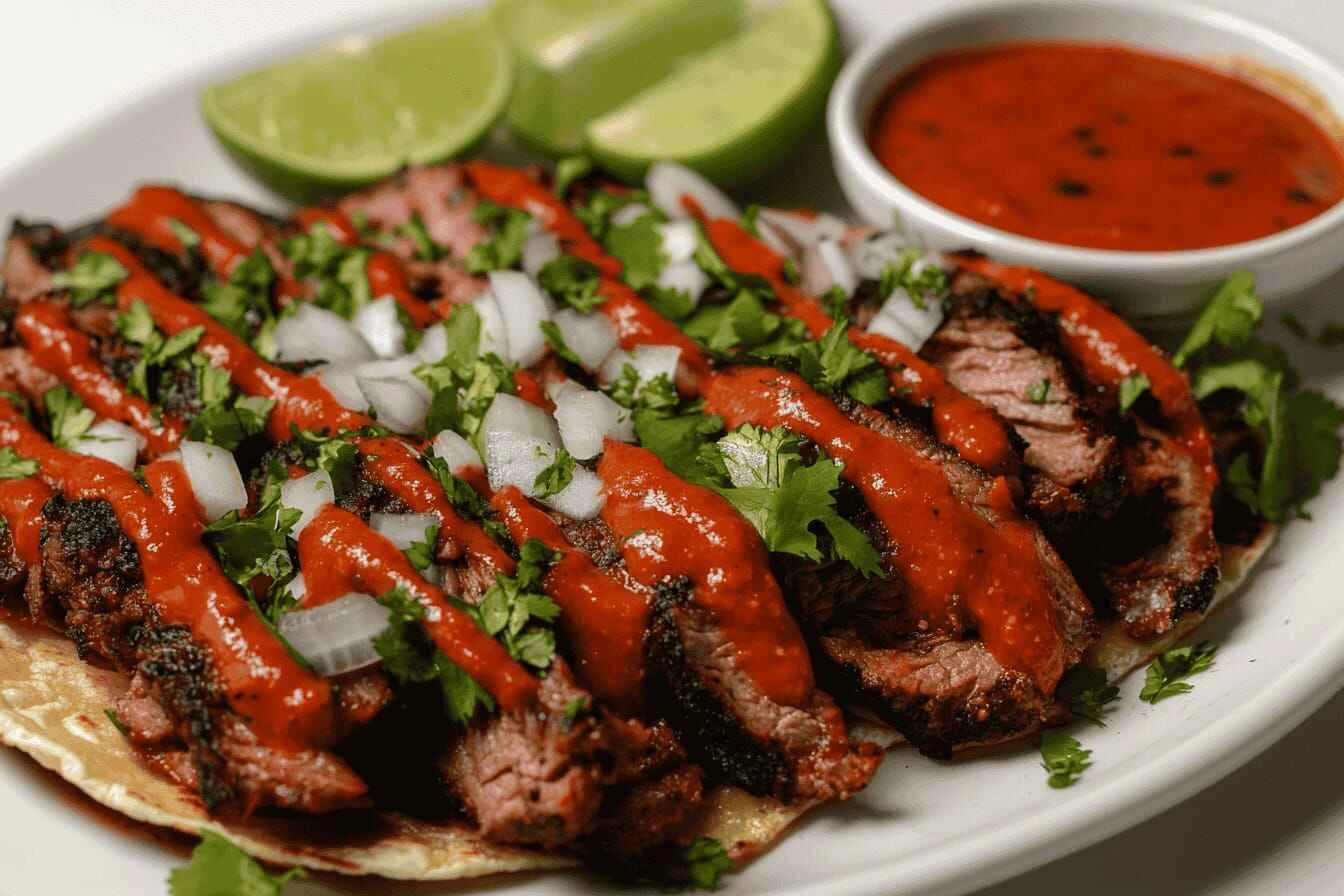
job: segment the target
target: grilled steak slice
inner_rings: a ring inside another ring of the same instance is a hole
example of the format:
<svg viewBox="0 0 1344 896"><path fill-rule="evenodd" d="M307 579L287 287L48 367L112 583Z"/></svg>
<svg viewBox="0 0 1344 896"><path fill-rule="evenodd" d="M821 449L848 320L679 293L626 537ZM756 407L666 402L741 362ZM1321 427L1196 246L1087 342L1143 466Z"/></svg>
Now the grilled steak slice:
<svg viewBox="0 0 1344 896"><path fill-rule="evenodd" d="M28 223L15 218L5 244L4 258L0 262L0 277L4 285L4 295L14 301L22 302L49 291L51 287L51 276L53 271L63 266L63 259L69 248L69 242L59 229L44 223Z"/></svg>
<svg viewBox="0 0 1344 896"><path fill-rule="evenodd" d="M890 724L928 755L945 756L958 746L991 742L1032 730L1052 715L1053 693L1042 693L1029 676L1003 667L965 623L934 625L906 614L901 578L866 579L846 563L824 566L777 560L782 580L828 666L824 672L839 693L845 694ZM940 463L956 496L992 521L1000 516L988 496L994 480L940 445L915 424L845 399L841 405L853 420L892 437ZM1076 663L1095 634L1090 607L1069 571L1043 533L1037 530L1035 545L1054 603L1056 622L1064 637L1065 667ZM846 512L884 554L892 550L887 535L864 507L846 506Z"/></svg>
<svg viewBox="0 0 1344 896"><path fill-rule="evenodd" d="M954 278L947 319L921 352L936 364L954 386L992 408L1010 424L1024 443L1025 483L1030 510L1056 533L1069 533L1088 523L1113 515L1124 495L1124 481L1117 440L1060 353L1054 323L1024 303L1010 301L982 277L964 273Z"/></svg>
<svg viewBox="0 0 1344 896"><path fill-rule="evenodd" d="M166 766L185 784L198 790L208 809L246 813L263 804L319 812L363 804L365 784L337 758L320 750L284 749L260 743L245 722L229 708L207 652L194 642L187 628L163 625L145 594L135 546L119 528L110 504L100 500L67 501L57 496L44 506L40 568L26 590L34 618L62 625L84 659L98 658L133 674L133 685L119 707L133 741L162 755Z"/></svg>
<svg viewBox="0 0 1344 896"><path fill-rule="evenodd" d="M1102 583L1109 593L1113 609L1131 636L1144 640L1164 635L1186 613L1205 611L1213 598L1219 577L1220 550L1213 533L1212 501L1186 452L1175 443L1175 439L1147 423L1138 422L1136 438L1124 449L1124 461L1133 494L1120 518L1097 534L1094 556Z"/></svg>
<svg viewBox="0 0 1344 896"><path fill-rule="evenodd" d="M477 720L442 761L445 785L458 796L485 838L498 842L535 845L550 849L574 841L590 829L602 803L603 791L610 769L620 764L621 740L602 713L587 713L581 708L591 705L591 697L575 683L565 663L557 659L543 681L537 706Z"/></svg>
<svg viewBox="0 0 1344 896"><path fill-rule="evenodd" d="M784 800L845 799L859 791L871 777L880 758L871 744L850 745L839 710L827 694L815 689L803 707L781 705L768 699L737 665L734 647L727 642L712 613L694 603L689 581L666 582L657 592L648 644L651 679L662 693L655 695L655 704L663 706L671 723L683 735L694 758L714 776L758 795L770 795Z"/></svg>

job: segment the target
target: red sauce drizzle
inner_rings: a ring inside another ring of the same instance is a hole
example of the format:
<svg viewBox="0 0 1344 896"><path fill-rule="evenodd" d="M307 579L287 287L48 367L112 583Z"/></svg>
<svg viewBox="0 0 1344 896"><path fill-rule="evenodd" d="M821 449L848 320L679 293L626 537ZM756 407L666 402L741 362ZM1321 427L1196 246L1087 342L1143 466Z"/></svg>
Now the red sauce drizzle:
<svg viewBox="0 0 1344 896"><path fill-rule="evenodd" d="M358 232L348 217L340 209L320 207L304 207L295 212L294 219L304 230L311 230L314 225L321 223L327 227L338 242L347 245L354 245L359 242Z"/></svg>
<svg viewBox="0 0 1344 896"><path fill-rule="evenodd" d="M166 513L164 504L143 490L134 476L109 462L57 449L27 423L13 407L0 405L0 443L13 447L20 455L39 462L41 479L72 500L103 499L109 503L127 537L137 546L147 595L166 624L185 626L210 652L230 705L241 715L253 720L256 731L295 744L322 745L334 729L335 711L330 683L298 664L222 572L211 555L197 540L197 531L181 524L179 516Z"/></svg>
<svg viewBox="0 0 1344 896"><path fill-rule="evenodd" d="M685 379L679 380L678 385L683 391L694 392L698 383L711 373L709 362L698 344L673 323L662 316L640 297L637 292L624 283L604 278L598 287L605 300L598 308L611 322L616 330L621 347L627 350L642 345L670 345L680 348L679 367L685 372Z"/></svg>
<svg viewBox="0 0 1344 896"><path fill-rule="evenodd" d="M1000 477L988 497L1002 517L993 524L953 493L941 464L891 438L850 420L829 400L796 376L770 369L742 367L717 374L705 390L706 411L722 416L729 428L748 423L766 427L783 426L815 442L844 464L843 477L858 487L896 546L887 559L903 576L910 612L937 630L964 631L970 620L989 650L1006 666L1031 676L1043 693L1051 693L1064 669L1063 641L1036 548L1036 529L1017 518L1006 482ZM972 619L957 619L962 606Z"/></svg>
<svg viewBox="0 0 1344 896"><path fill-rule="evenodd" d="M562 556L550 569L542 582L545 592L562 607L558 625L571 648L579 678L598 698L610 701L626 711L637 711L640 705L644 678L644 639L649 607L646 593L616 571L598 568L586 554L571 545L556 521L532 504L516 487L507 487L495 495L492 503L506 524L515 542L521 544L534 537Z"/></svg>
<svg viewBox="0 0 1344 896"><path fill-rule="evenodd" d="M174 253L186 252L186 248L175 233L171 222L176 221L193 231L200 240L199 249L218 277L227 279L235 263L249 254L248 249L218 226L197 202L176 189L157 184L139 187L128 202L110 213L106 221L111 226L137 234L156 246Z"/></svg>
<svg viewBox="0 0 1344 896"><path fill-rule="evenodd" d="M1077 289L1030 268L1006 266L979 257L957 257L957 264L997 281L1008 291L1027 296L1033 305L1044 312L1058 314L1065 349L1080 366L1085 379L1118 389L1122 380L1138 371L1149 378L1151 391L1163 411L1176 427L1176 433L1212 488L1218 476L1213 457L1212 440L1185 375L1170 362L1165 353L1096 300Z"/></svg>
<svg viewBox="0 0 1344 896"><path fill-rule="evenodd" d="M176 525L192 532L197 539L204 527L205 516L181 462L174 459L159 459L144 466L141 472L148 489L164 506Z"/></svg>
<svg viewBox="0 0 1344 896"><path fill-rule="evenodd" d="M381 595L394 588L402 588L426 609L421 625L440 650L481 685L507 710L525 706L536 694L537 680L509 656L504 647L480 629L470 617L451 605L442 591L424 581L392 542L367 527L358 517L333 505L326 506L302 532L298 540L300 564L307 587L305 606L319 605L351 591Z"/></svg>
<svg viewBox="0 0 1344 896"><path fill-rule="evenodd" d="M482 527L457 515L436 477L421 464L414 449L399 438L362 438L355 443L363 456L364 471L410 508L411 512L434 514L440 522L440 543L454 548L454 553L460 551L487 564L495 572L510 573L515 567L514 561Z"/></svg>
<svg viewBox="0 0 1344 896"><path fill-rule="evenodd" d="M605 483L606 501L601 516L620 540L621 551L631 575L650 589L668 578L688 577L694 587L693 601L713 613L735 653L736 661L770 700L783 705L803 705L813 688L812 670L806 646L770 569L767 552L756 530L725 499L713 492L677 478L648 450L607 439L597 471Z"/></svg>
<svg viewBox="0 0 1344 896"><path fill-rule="evenodd" d="M54 494L51 488L35 476L26 478L0 481L0 514L9 529L17 557L27 566L32 566L39 561L41 553L40 537L43 522L41 512L44 505ZM8 414L8 403L4 402L6 409L0 413Z"/></svg>
<svg viewBox="0 0 1344 896"><path fill-rule="evenodd" d="M464 164L467 177L473 187L485 198L499 205L515 208L527 212L562 241L564 251L596 266L605 277L618 278L622 270L620 262L608 254L562 200L523 170L501 166L481 160L473 160Z"/></svg>
<svg viewBox="0 0 1344 896"><path fill-rule="evenodd" d="M63 308L51 302L33 301L22 305L15 321L15 328L38 365L57 376L78 395L83 402L100 417L109 418L130 426L146 438L149 452L154 455L173 450L181 440L185 429L183 422L175 417L157 417L153 406L143 399L130 393L122 384L108 373L94 354L90 339L68 322Z"/></svg>
<svg viewBox="0 0 1344 896"><path fill-rule="evenodd" d="M991 409L953 387L938 369L899 342L852 327L848 336L855 345L870 352L891 372L891 380L906 400L931 406L936 437L965 459L993 472L1014 470L1017 460L1003 422ZM700 215L712 246L732 270L765 278L777 295L782 312L803 322L814 338L820 337L835 323L819 302L784 279L783 259L734 220L705 218Z"/></svg>
<svg viewBox="0 0 1344 896"><path fill-rule="evenodd" d="M1315 217L1344 198L1344 152L1339 141L1297 106L1245 79L1187 60L1114 45L1061 42L1016 42L936 53L896 79L873 116L867 137L878 160L905 185L952 212L1007 231L1062 244L1128 251L1172 251L1228 245L1276 233Z"/></svg>
<svg viewBox="0 0 1344 896"><path fill-rule="evenodd" d="M290 438L292 423L302 429L353 429L373 424L371 417L344 409L317 379L292 374L266 362L243 341L199 307L169 291L123 246L105 237L96 237L89 243L90 249L114 255L131 274L118 287L118 304L124 311L137 300L145 301L157 326L170 336L198 324L206 330L196 347L216 365L228 370L235 385L246 394L274 399L276 404L269 418L268 431L272 439L282 442Z"/></svg>

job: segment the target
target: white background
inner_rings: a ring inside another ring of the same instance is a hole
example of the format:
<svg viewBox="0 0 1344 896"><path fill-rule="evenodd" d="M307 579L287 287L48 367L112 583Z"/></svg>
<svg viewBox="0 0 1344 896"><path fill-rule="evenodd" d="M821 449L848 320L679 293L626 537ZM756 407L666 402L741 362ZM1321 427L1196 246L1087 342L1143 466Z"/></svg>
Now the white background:
<svg viewBox="0 0 1344 896"><path fill-rule="evenodd" d="M1038 896L1056 894L1179 896L1344 893L1344 696L1337 696L1309 721L1274 748L1210 790L1137 829L1020 878L983 892L980 896ZM0 47L0 172L86 121L218 56L405 5L399 0L15 0L4 0ZM1221 0L1212 3L1264 19L1344 59L1344 3L1339 0ZM890 0L894 18L946 0ZM22 210L0 208L0 219Z"/></svg>

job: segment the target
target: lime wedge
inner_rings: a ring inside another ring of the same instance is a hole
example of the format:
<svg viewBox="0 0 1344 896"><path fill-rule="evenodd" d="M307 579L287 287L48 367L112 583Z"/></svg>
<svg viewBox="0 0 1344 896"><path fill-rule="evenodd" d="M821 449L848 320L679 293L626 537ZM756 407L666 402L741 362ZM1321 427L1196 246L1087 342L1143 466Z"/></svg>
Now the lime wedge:
<svg viewBox="0 0 1344 896"><path fill-rule="evenodd" d="M507 115L513 130L533 145L553 154L575 153L583 147L585 124L668 75L684 59L732 36L741 28L745 5L743 0L497 0L493 10L494 20L513 51L516 59L516 84Z"/></svg>
<svg viewBox="0 0 1344 896"><path fill-rule="evenodd" d="M408 163L432 163L456 155L474 144L503 112L511 86L510 54L484 14L474 13L439 20L381 39L351 38L204 90L201 100L205 120L226 149L241 165L284 196L301 201L366 184L389 175Z"/></svg>
<svg viewBox="0 0 1344 896"><path fill-rule="evenodd" d="M625 178L636 180L653 160L677 160L724 185L749 181L785 155L810 126L816 125L840 60L836 28L826 0L785 0L761 14L748 30L710 50L618 108L592 121L587 128L590 152L604 166Z"/></svg>

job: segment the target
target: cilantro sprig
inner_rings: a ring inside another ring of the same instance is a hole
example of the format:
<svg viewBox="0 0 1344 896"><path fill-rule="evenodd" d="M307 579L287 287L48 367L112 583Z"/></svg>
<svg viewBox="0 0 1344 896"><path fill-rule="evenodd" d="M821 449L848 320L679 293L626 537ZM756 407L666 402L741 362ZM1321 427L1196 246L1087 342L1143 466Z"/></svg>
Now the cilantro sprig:
<svg viewBox="0 0 1344 896"><path fill-rule="evenodd" d="M686 869L691 884L698 889L707 890L716 890L719 886L721 875L734 869L734 862L721 842L716 838L705 836L699 836L686 848L685 855Z"/></svg>
<svg viewBox="0 0 1344 896"><path fill-rule="evenodd" d="M1194 690L1187 678L1206 670L1213 664L1218 645L1208 640L1197 645L1171 648L1154 659L1147 669L1144 685L1140 693L1140 699L1151 704Z"/></svg>
<svg viewBox="0 0 1344 896"><path fill-rule="evenodd" d="M370 250L359 246L348 246L339 241L326 223L317 222L306 232L297 234L285 240L281 248L293 265L293 276L300 279L313 279L317 284L312 301L317 305L348 319L373 299L366 271Z"/></svg>
<svg viewBox="0 0 1344 896"><path fill-rule="evenodd" d="M85 435L97 419L94 411L86 407L81 399L66 386L62 385L53 388L44 393L43 400L49 423L49 429L53 443L59 448L70 449Z"/></svg>
<svg viewBox="0 0 1344 896"><path fill-rule="evenodd" d="M1200 401L1222 394L1240 395L1239 417L1256 438L1225 460L1223 482L1230 495L1269 521L1281 521L1294 511L1302 515L1304 505L1319 493L1324 483L1338 473L1341 459L1340 429L1344 424L1344 409L1323 393L1298 387L1298 377L1281 349L1255 338L1263 316L1263 304L1254 291L1254 280L1247 271L1230 276L1211 297L1172 360L1190 371L1193 392Z"/></svg>
<svg viewBox="0 0 1344 896"><path fill-rule="evenodd" d="M39 463L35 460L21 457L11 446L0 447L0 480L27 478L37 474L39 470Z"/></svg>
<svg viewBox="0 0 1344 896"><path fill-rule="evenodd" d="M473 274L482 274L492 270L511 269L521 261L522 247L527 237L531 216L523 211L499 205L487 200L480 200L473 210L475 220L491 228L493 233L471 249L464 261L467 271Z"/></svg>
<svg viewBox="0 0 1344 896"><path fill-rule="evenodd" d="M1073 785L1091 764L1092 751L1083 748L1078 740L1062 730L1047 730L1042 732L1040 750L1043 768L1048 772L1048 786L1057 789L1066 788Z"/></svg>
<svg viewBox="0 0 1344 896"><path fill-rule="evenodd" d="M113 290L130 275L127 270L113 255L85 250L68 270L55 273L51 279L51 285L54 289L67 291L74 306L80 306L96 301L103 301L111 304Z"/></svg>
<svg viewBox="0 0 1344 896"><path fill-rule="evenodd" d="M307 873L301 868L292 868L280 874L270 874L264 867L231 841L209 830L201 830L201 840L193 850L189 864L170 872L168 883L171 896L219 896L223 894L236 894L240 896L280 896L291 881L305 877Z"/></svg>

